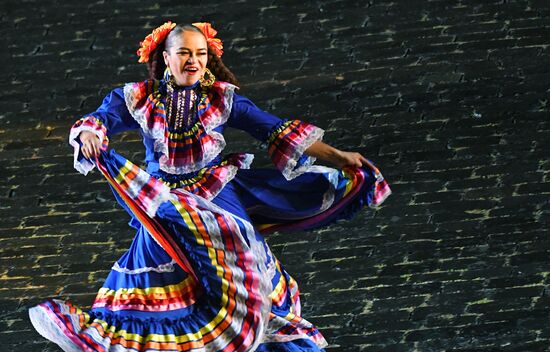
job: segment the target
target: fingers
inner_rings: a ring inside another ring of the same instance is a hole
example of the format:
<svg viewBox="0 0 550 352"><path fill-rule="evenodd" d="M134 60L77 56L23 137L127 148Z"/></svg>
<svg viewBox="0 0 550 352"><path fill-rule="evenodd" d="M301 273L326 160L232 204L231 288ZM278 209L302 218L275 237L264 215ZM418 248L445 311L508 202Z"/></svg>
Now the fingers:
<svg viewBox="0 0 550 352"><path fill-rule="evenodd" d="M342 167L348 165L346 166L358 167L367 166L369 165L369 161L361 154L357 152L343 152L342 154L343 156L341 164L338 164Z"/></svg>
<svg viewBox="0 0 550 352"><path fill-rule="evenodd" d="M356 153L355 163L354 163L356 167L368 166L369 162L364 156L359 153Z"/></svg>
<svg viewBox="0 0 550 352"><path fill-rule="evenodd" d="M84 156L88 159L92 159L99 155L100 153L99 141L98 141L96 137L95 139L89 139L84 141L83 144L82 149L81 149Z"/></svg>
<svg viewBox="0 0 550 352"><path fill-rule="evenodd" d="M99 151L99 143L95 143L91 144L93 145L93 149L94 155L93 153L94 158L98 156L100 152Z"/></svg>

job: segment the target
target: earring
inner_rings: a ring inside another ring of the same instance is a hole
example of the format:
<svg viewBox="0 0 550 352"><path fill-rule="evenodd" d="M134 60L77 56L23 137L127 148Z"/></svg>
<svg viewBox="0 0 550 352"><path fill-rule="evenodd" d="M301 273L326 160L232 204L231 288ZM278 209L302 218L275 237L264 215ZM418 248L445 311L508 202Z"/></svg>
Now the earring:
<svg viewBox="0 0 550 352"><path fill-rule="evenodd" d="M167 82L171 81L173 77L171 71L168 65L164 71L163 76L164 81Z"/></svg>
<svg viewBox="0 0 550 352"><path fill-rule="evenodd" d="M216 78L208 68L205 68L205 70L204 74L199 80L200 84L202 88L208 88L212 86L216 79ZM208 78L205 77L208 76Z"/></svg>

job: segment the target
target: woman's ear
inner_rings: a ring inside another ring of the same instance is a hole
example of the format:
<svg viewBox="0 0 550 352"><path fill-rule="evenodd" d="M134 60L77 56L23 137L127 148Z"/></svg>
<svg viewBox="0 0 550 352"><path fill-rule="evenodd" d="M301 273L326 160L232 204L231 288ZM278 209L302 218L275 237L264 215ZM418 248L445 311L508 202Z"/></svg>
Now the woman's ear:
<svg viewBox="0 0 550 352"><path fill-rule="evenodd" d="M169 55L166 50L163 51L163 55L164 61L166 66L168 67L168 55Z"/></svg>

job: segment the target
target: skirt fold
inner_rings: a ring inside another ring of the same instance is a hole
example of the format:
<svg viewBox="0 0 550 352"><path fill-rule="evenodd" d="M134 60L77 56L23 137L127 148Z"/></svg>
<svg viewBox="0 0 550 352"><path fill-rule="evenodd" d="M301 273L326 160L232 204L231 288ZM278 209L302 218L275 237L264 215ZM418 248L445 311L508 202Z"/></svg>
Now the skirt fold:
<svg viewBox="0 0 550 352"><path fill-rule="evenodd" d="M50 298L28 310L31 322L42 336L56 343L65 351L286 351L321 351L328 344L315 326L302 317L298 284L271 252L262 234L282 229L299 230L324 226L339 219L353 216L362 206L379 204L391 191L375 167L339 170L314 165L308 172L288 182L277 170L255 170L239 169L236 176L212 199L208 200L180 188L170 188L112 150L102 152L96 163L120 204L131 216L130 225L136 229L136 234L128 250L112 266L90 309L81 309L67 300Z"/></svg>

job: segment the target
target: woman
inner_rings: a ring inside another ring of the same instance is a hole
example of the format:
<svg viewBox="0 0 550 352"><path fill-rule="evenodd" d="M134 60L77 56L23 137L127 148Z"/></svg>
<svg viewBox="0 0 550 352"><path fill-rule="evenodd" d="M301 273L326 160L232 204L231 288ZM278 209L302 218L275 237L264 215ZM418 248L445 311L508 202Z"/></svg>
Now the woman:
<svg viewBox="0 0 550 352"><path fill-rule="evenodd" d="M303 230L317 228L353 215L364 205L377 206L390 194L390 189L377 169L359 153L342 151L321 142L323 130L304 121L281 119L259 109L248 99L234 92L238 81L222 62L223 47L213 28L207 23L180 26L168 21L140 42L139 61L148 63L150 79L112 90L96 111L78 120L71 129L69 141L74 147L74 167L85 175L96 166L108 181L116 198L132 217L129 224L138 230L129 250L114 264L90 311L83 311L67 301L49 299L30 310L31 321L40 334L56 343L66 351L320 351L327 344L320 332L301 316L298 285L270 251L261 234L279 230ZM238 153L221 156L225 141L222 134L226 126L241 129L267 144L269 154L277 169L249 169L252 154ZM107 151L109 136L129 129L140 129L146 150L146 170L141 169L111 149ZM343 170L312 165L316 157L330 162Z"/></svg>

